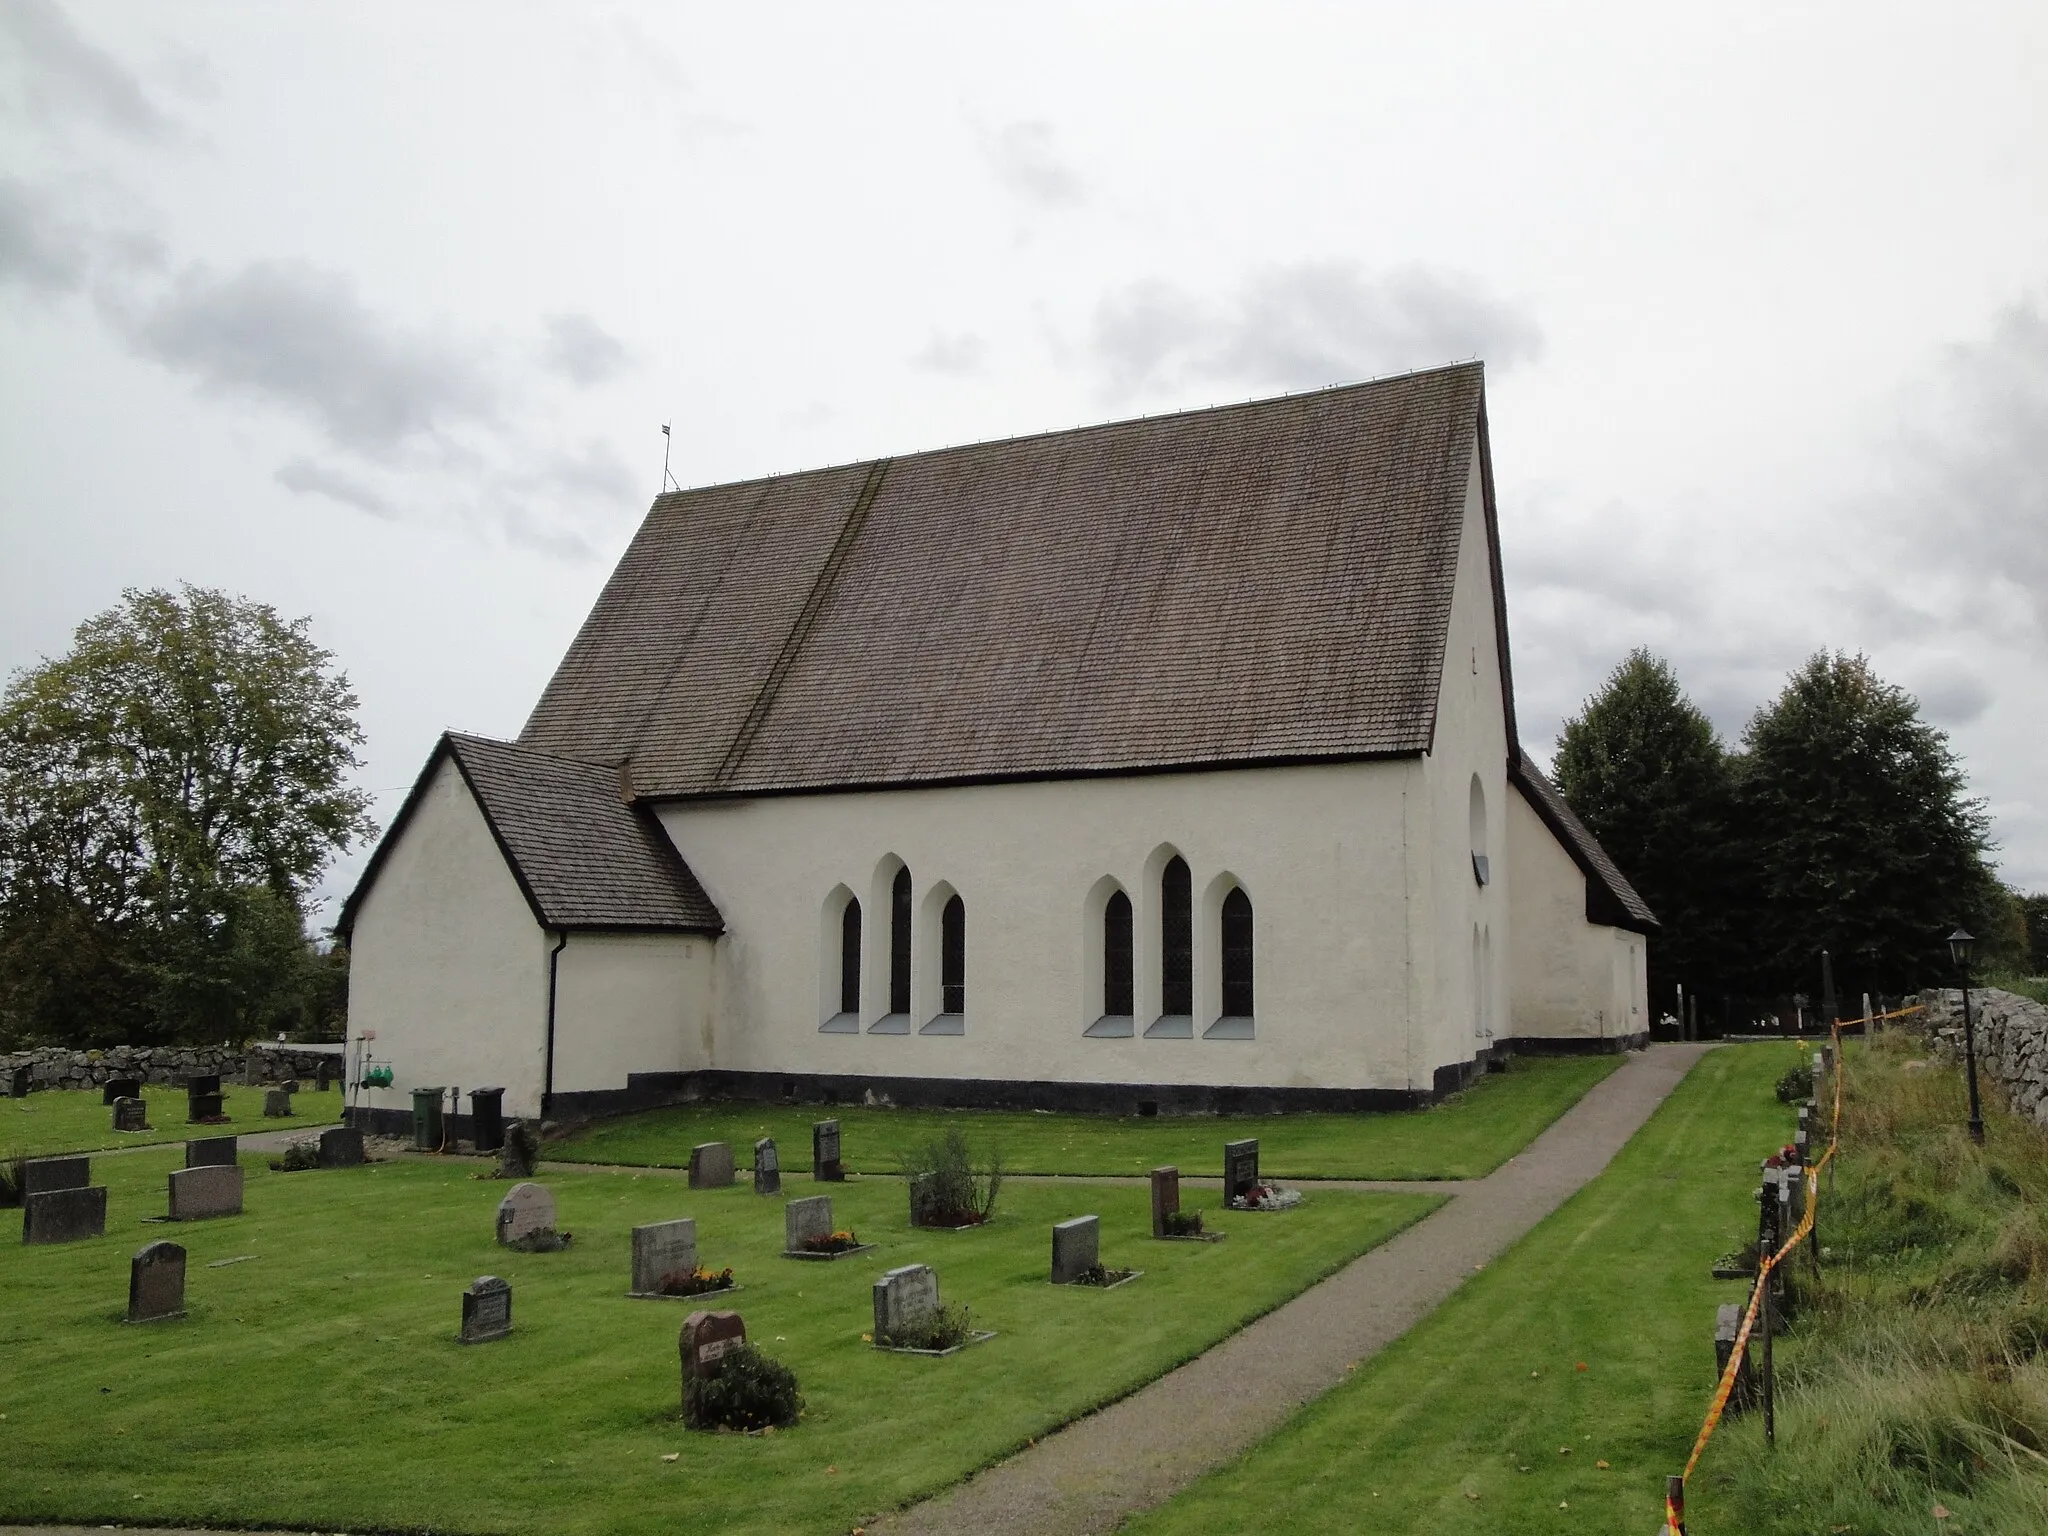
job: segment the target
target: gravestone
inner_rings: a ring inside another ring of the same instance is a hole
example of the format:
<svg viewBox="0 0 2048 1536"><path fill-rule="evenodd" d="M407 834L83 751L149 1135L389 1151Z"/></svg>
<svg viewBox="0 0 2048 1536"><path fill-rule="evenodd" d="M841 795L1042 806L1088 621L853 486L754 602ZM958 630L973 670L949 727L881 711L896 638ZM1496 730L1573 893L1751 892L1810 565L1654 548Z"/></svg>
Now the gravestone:
<svg viewBox="0 0 2048 1536"><path fill-rule="evenodd" d="M297 1078L287 1078L277 1085L286 1095L296 1095L300 1090L300 1085Z"/></svg>
<svg viewBox="0 0 2048 1536"><path fill-rule="evenodd" d="M730 1186L734 1181L734 1160L730 1143L713 1142L693 1146L689 1170L689 1187L693 1189L716 1188Z"/></svg>
<svg viewBox="0 0 2048 1536"><path fill-rule="evenodd" d="M22 1164L22 1189L25 1196L38 1193L85 1188L90 1185L90 1158L85 1156L30 1158Z"/></svg>
<svg viewBox="0 0 2048 1536"><path fill-rule="evenodd" d="M158 1240L143 1247L132 1257L127 1322L139 1323L185 1316L184 1296L187 1252L179 1243Z"/></svg>
<svg viewBox="0 0 2048 1536"><path fill-rule="evenodd" d="M1246 1139L1226 1143L1224 1149L1225 1205L1236 1205L1246 1198L1250 1190L1259 1184L1259 1145L1257 1139Z"/></svg>
<svg viewBox="0 0 2048 1536"><path fill-rule="evenodd" d="M693 1273L699 1264L694 1219L685 1218L633 1227L631 1235L632 1271L631 1295L639 1297L659 1296L664 1279L671 1275Z"/></svg>
<svg viewBox="0 0 2048 1536"><path fill-rule="evenodd" d="M244 1173L238 1166L210 1165L173 1171L169 1176L169 1220L178 1221L215 1218L243 1214Z"/></svg>
<svg viewBox="0 0 2048 1536"><path fill-rule="evenodd" d="M915 1264L891 1269L873 1283L873 1338L876 1343L884 1343L903 1328L931 1317L940 1307L939 1289L935 1274L927 1265Z"/></svg>
<svg viewBox="0 0 2048 1536"><path fill-rule="evenodd" d="M1151 1173L1151 1199L1152 1235L1156 1238L1168 1237L1167 1218L1180 1210L1178 1167L1168 1166L1153 1169Z"/></svg>
<svg viewBox="0 0 2048 1536"><path fill-rule="evenodd" d="M323 1168L341 1168L359 1166L366 1160L362 1132L351 1125L325 1128L319 1135L319 1166Z"/></svg>
<svg viewBox="0 0 2048 1536"><path fill-rule="evenodd" d="M790 1200L785 1207L785 1251L793 1253L811 1251L807 1247L808 1240L829 1238L833 1230L831 1197L822 1195Z"/></svg>
<svg viewBox="0 0 2048 1536"><path fill-rule="evenodd" d="M333 1058L323 1055L317 1065L316 1090L323 1093L329 1091L337 1077L339 1069Z"/></svg>
<svg viewBox="0 0 2048 1536"><path fill-rule="evenodd" d="M690 1389L693 1382L714 1376L722 1369L724 1360L735 1347L746 1342L746 1330L740 1315L733 1311L696 1311L686 1318L678 1335L685 1425L690 1428L706 1427L697 1419Z"/></svg>
<svg viewBox="0 0 2048 1536"><path fill-rule="evenodd" d="M931 1172L913 1175L909 1181L908 1190L911 1223L913 1227L924 1227L934 1225L933 1218L936 1212L937 1176Z"/></svg>
<svg viewBox="0 0 2048 1536"><path fill-rule="evenodd" d="M1072 1284L1082 1273L1099 1266L1099 1218L1093 1214L1054 1224L1052 1230L1051 1283L1056 1284Z"/></svg>
<svg viewBox="0 0 2048 1536"><path fill-rule="evenodd" d="M500 1178L529 1179L537 1170L539 1143L533 1127L523 1120L514 1120L507 1125L503 1144L500 1150Z"/></svg>
<svg viewBox="0 0 2048 1536"><path fill-rule="evenodd" d="M12 1068L8 1074L8 1097L16 1099L26 1098L29 1094L32 1072L31 1067L25 1065Z"/></svg>
<svg viewBox="0 0 2048 1536"><path fill-rule="evenodd" d="M845 1175L841 1158L841 1144L840 1123L834 1119L815 1123L813 1129L813 1160L814 1176L818 1181L844 1182Z"/></svg>
<svg viewBox="0 0 2048 1536"><path fill-rule="evenodd" d="M463 1291L462 1320L459 1342L473 1344L503 1339L510 1334L512 1322L512 1296L510 1284L502 1278L487 1275L480 1277Z"/></svg>
<svg viewBox="0 0 2048 1536"><path fill-rule="evenodd" d="M1740 1328L1744 1307L1735 1303L1726 1303L1718 1308L1714 1340L1717 1375L1725 1374ZM1744 1355L1733 1382L1727 1404L1731 1411L1739 1412L1751 1408L1756 1402L1757 1386L1751 1351L1745 1347Z"/></svg>
<svg viewBox="0 0 2048 1536"><path fill-rule="evenodd" d="M263 1114L265 1118L284 1118L293 1116L292 1097L290 1092L281 1088L265 1090Z"/></svg>
<svg viewBox="0 0 2048 1536"><path fill-rule="evenodd" d="M124 1097L115 1099L113 1107L112 1129L116 1132L142 1132L150 1129L147 1123L147 1104L141 1097Z"/></svg>
<svg viewBox="0 0 2048 1536"><path fill-rule="evenodd" d="M108 1189L102 1186L49 1189L24 1195L23 1244L48 1244L68 1242L104 1236Z"/></svg>
<svg viewBox="0 0 2048 1536"><path fill-rule="evenodd" d="M556 1203L550 1191L538 1183L523 1182L516 1185L500 1202L496 1218L496 1239L499 1244L510 1246L554 1231L556 1223Z"/></svg>
<svg viewBox="0 0 2048 1536"><path fill-rule="evenodd" d="M140 1079L122 1077L108 1078L103 1087L103 1105L111 1106L122 1098L141 1098L143 1085Z"/></svg>
<svg viewBox="0 0 2048 1536"><path fill-rule="evenodd" d="M211 1123L225 1118L224 1109L225 1097L220 1088L220 1076L216 1074L190 1076L186 1082L188 1101L188 1123Z"/></svg>
<svg viewBox="0 0 2048 1536"><path fill-rule="evenodd" d="M238 1154L237 1136L232 1135L193 1139L185 1142L185 1167L190 1168L213 1166L235 1166Z"/></svg>
<svg viewBox="0 0 2048 1536"><path fill-rule="evenodd" d="M780 1193L781 1187L779 1155L773 1138L760 1138L754 1145L754 1190L757 1195L775 1195Z"/></svg>

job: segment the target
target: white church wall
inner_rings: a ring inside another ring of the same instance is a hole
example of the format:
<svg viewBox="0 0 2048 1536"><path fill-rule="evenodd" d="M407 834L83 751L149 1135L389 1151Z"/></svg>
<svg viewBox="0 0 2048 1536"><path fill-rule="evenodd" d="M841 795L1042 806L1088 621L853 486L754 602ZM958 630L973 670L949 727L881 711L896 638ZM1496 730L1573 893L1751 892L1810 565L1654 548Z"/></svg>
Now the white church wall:
<svg viewBox="0 0 2048 1536"><path fill-rule="evenodd" d="M558 1093L625 1088L630 1073L680 1072L708 1064L713 991L714 939L698 935L571 932L558 960L553 1086Z"/></svg>
<svg viewBox="0 0 2048 1536"><path fill-rule="evenodd" d="M1427 849L1428 911L1432 927L1429 959L1434 977L1427 1006L1418 1015L1418 1056L1436 1064L1467 1060L1505 1033L1514 863L1504 835L1507 743L1492 574L1479 458L1475 452L1465 500L1464 520L1439 693L1435 739L1425 767L1427 830L1416 846ZM1471 859L1476 851L1488 859L1488 884L1478 885Z"/></svg>
<svg viewBox="0 0 2048 1536"><path fill-rule="evenodd" d="M1586 920L1586 876L1518 791L1511 795L1508 834L1509 855L1516 869L1511 976L1512 1035L1549 1038L1607 1038L1641 1033L1645 1024L1645 941L1640 935Z"/></svg>
<svg viewBox="0 0 2048 1536"><path fill-rule="evenodd" d="M412 1087L504 1085L507 1114L537 1115L542 1082L547 975L546 940L453 760L442 760L356 916L351 945L349 1027L352 1037L374 1029L373 1056L391 1061L395 1078L390 1090L365 1090L361 1102L370 1108L409 1109Z"/></svg>
<svg viewBox="0 0 2048 1536"><path fill-rule="evenodd" d="M1410 1086L1403 793L1420 780L1414 763L1390 762L766 798L663 806L660 817L728 924L719 946L715 1041L709 1066L740 1071L906 1075L969 1079L1354 1088ZM935 976L939 904L924 899L943 882L965 903L965 1010L959 1035L920 1034L934 1005L929 983L917 985L907 1033L872 1032L887 1011L889 886L899 862L912 871L913 976ZM1159 872L1175 851L1188 861L1196 920L1192 1038L1145 1038L1160 1009ZM1232 881L1254 901L1255 1027L1253 1039L1203 1038L1220 996L1218 939L1207 931ZM1130 1038L1085 1038L1082 1031L1101 1014L1102 969L1088 932L1116 886L1133 901L1136 1009ZM832 1014L839 954L827 899L842 887L863 900L861 1032L820 1032Z"/></svg>

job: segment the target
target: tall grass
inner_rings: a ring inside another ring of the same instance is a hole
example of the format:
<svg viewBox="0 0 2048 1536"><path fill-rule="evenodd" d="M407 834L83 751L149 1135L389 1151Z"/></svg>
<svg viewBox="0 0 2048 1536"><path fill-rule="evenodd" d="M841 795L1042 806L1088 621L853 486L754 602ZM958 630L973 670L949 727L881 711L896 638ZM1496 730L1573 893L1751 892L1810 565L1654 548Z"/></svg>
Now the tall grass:
<svg viewBox="0 0 2048 1536"><path fill-rule="evenodd" d="M1900 1031L1850 1051L1839 1154L1819 1208L1820 1270L1802 1260L1791 1266L1791 1326L1777 1346L1779 1403L1775 1454L1764 1447L1756 1414L1723 1429L1695 1494L1698 1531L1920 1533L1934 1530L2029 1533L2048 1530L2048 1139L1986 1098L1987 1145L1979 1148L1965 1135L1966 1098L1956 1073L1926 1059L1921 1041Z"/></svg>

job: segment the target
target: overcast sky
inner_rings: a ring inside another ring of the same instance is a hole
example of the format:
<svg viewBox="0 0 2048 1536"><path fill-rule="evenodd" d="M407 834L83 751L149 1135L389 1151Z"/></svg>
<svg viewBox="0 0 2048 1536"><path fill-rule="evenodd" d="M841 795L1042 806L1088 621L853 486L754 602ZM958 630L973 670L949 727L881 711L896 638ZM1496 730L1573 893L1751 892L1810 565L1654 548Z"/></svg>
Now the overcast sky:
<svg viewBox="0 0 2048 1536"><path fill-rule="evenodd" d="M221 585L311 618L361 694L369 786L387 820L443 727L514 735L660 483L665 420L685 486L1341 382L1481 356L1488 379L1520 722L1537 753L1632 645L1662 652L1729 740L1816 647L1864 650L1949 733L1992 812L2006 879L2048 890L2048 5L2004 4L1089 6L766 6L77 4L0 0L0 672L64 651L74 626L134 585ZM328 908L361 865L357 854L327 879Z"/></svg>

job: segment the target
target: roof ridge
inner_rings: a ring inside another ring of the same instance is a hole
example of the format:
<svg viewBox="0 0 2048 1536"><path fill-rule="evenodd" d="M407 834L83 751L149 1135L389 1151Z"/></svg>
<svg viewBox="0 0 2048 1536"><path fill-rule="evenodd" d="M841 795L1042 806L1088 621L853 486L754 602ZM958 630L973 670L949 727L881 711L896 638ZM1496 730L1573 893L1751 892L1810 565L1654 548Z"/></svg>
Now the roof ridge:
<svg viewBox="0 0 2048 1536"><path fill-rule="evenodd" d="M1485 368L1483 360L1475 358L1400 373L1218 403L988 438L888 455L879 462L909 463L995 447L1003 447L1059 437L1077 437L1153 423L1267 408L1282 402L1378 389L1444 374ZM877 460L858 458L724 481L714 481L658 494L649 505L649 512L704 492L731 490L811 475L847 470Z"/></svg>

